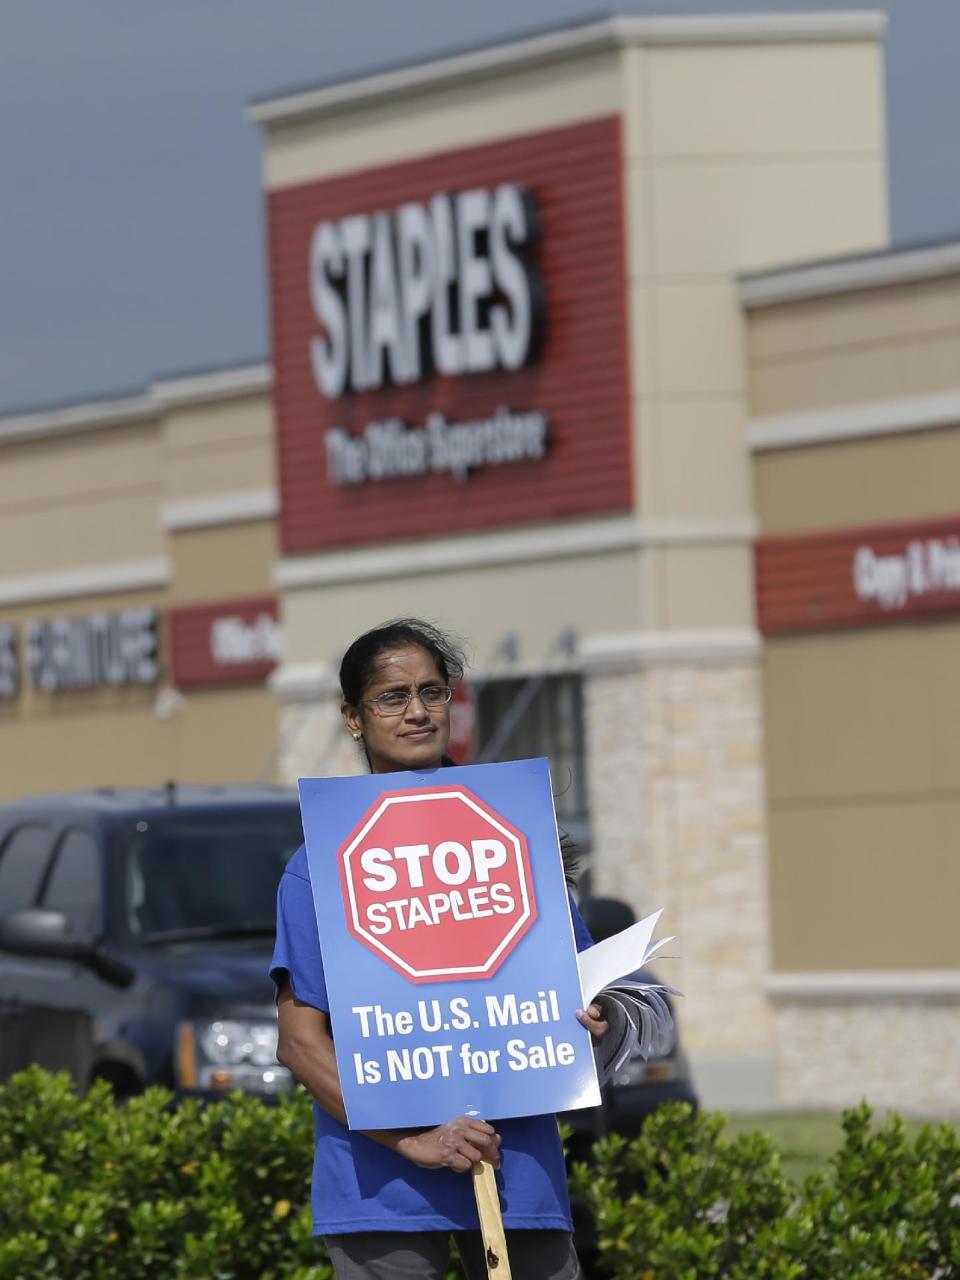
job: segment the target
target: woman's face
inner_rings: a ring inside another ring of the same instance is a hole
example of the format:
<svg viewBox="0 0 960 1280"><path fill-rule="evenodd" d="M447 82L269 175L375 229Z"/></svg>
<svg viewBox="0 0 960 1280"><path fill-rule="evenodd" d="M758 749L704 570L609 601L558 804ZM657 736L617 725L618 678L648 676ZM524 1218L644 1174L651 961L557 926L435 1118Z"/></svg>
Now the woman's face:
<svg viewBox="0 0 960 1280"><path fill-rule="evenodd" d="M373 773L403 770L419 770L438 767L448 744L450 732L449 703L433 708L425 708L419 696L412 697L404 710L384 716L373 702L379 695L391 691L416 692L428 686L445 685L446 681L432 656L418 646L407 646L384 652L377 658L363 693L362 703L358 708L344 702L341 710L348 729L362 734Z"/></svg>

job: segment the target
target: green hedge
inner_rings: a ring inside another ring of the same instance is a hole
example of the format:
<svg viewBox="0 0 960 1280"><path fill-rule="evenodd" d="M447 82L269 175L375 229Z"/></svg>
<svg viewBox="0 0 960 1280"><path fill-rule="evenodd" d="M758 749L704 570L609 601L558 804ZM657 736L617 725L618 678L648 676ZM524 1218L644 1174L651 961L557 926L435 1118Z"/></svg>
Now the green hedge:
<svg viewBox="0 0 960 1280"><path fill-rule="evenodd" d="M571 1186L593 1211L603 1272L617 1280L909 1280L960 1278L960 1136L954 1126L925 1127L910 1141L901 1118L892 1114L877 1128L870 1108L864 1104L843 1114L843 1140L824 1174L809 1175L799 1187L783 1174L779 1156L768 1136L752 1132L728 1141L723 1116L693 1113L684 1105L665 1107L647 1122L640 1137L628 1143L614 1134L596 1144L593 1163L576 1165Z"/></svg>
<svg viewBox="0 0 960 1280"><path fill-rule="evenodd" d="M170 1094L158 1089L118 1106L103 1083L78 1097L68 1079L30 1069L0 1087L0 1280L333 1280L321 1245L310 1234L309 1181L313 1142L311 1113L303 1094L270 1107L238 1094L216 1107L187 1102L173 1108ZM876 1127L866 1105L845 1114L843 1142L825 1175L813 1175L799 1187L785 1177L772 1142L758 1133L727 1140L722 1117L664 1107L632 1143L612 1135L597 1145L594 1163L575 1167L572 1189L589 1204L596 1221L601 1272L615 1280L879 1280L960 1278L960 1141L954 1127L926 1128L909 1141L897 1116Z"/></svg>
<svg viewBox="0 0 960 1280"><path fill-rule="evenodd" d="M156 1088L119 1106L103 1081L78 1097L66 1075L49 1076L34 1067L0 1087L0 1280L169 1280L333 1280L321 1245L311 1235L309 1191L313 1141L311 1110L300 1097L269 1107L240 1093L218 1106L203 1106L189 1100L172 1109L170 1093Z"/></svg>

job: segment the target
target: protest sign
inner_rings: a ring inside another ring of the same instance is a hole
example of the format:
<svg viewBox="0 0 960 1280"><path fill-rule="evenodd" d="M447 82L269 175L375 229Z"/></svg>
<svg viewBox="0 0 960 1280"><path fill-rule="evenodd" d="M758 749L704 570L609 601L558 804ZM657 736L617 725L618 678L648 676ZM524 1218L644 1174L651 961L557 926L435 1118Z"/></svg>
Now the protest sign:
<svg viewBox="0 0 960 1280"><path fill-rule="evenodd" d="M600 1102L591 1038L574 1016L582 1001L573 931L559 847L547 761L527 761L350 778L302 779L300 789L307 852L342 1089L350 1128L370 1129L437 1124L466 1111L493 1119L593 1106Z"/></svg>

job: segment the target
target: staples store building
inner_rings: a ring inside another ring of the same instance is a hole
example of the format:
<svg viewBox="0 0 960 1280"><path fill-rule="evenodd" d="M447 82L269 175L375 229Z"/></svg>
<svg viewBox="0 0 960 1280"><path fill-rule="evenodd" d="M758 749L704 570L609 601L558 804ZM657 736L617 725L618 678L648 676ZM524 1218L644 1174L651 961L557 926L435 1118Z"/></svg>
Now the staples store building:
<svg viewBox="0 0 960 1280"><path fill-rule="evenodd" d="M793 1067L782 1046L794 1038L796 1010L770 1000L770 963L791 966L788 875L769 880L763 700L780 707L791 680L770 685L754 602L755 497L745 425L759 404L738 274L883 246L887 241L881 14L855 13L608 19L264 101L250 112L263 131L274 365L157 383L137 397L0 421L0 550L11 558L0 574L1 794L65 785L300 776L360 768L339 720L336 672L341 651L358 632L393 615L423 614L469 639L477 724L457 726L482 759L548 754L553 765L560 821L586 846L591 887L649 910L660 906L683 947L668 976L684 992L683 1031L706 1102L749 1106L821 1097L809 1057Z"/></svg>
<svg viewBox="0 0 960 1280"><path fill-rule="evenodd" d="M709 1100L763 1102L776 1096L774 1030L766 989L769 948L759 640L753 607L753 505L743 431L748 399L737 272L885 243L886 196L880 16L849 14L611 19L257 103L250 113L263 130L274 356L280 552L276 575L286 632L286 659L272 680L281 705L279 768L284 776L357 767L338 724L334 659L359 631L394 614L424 614L470 638L478 696L482 755L548 753L554 764L561 820L590 845L592 886L645 907L661 906L684 944L671 978L685 991L685 1035Z"/></svg>

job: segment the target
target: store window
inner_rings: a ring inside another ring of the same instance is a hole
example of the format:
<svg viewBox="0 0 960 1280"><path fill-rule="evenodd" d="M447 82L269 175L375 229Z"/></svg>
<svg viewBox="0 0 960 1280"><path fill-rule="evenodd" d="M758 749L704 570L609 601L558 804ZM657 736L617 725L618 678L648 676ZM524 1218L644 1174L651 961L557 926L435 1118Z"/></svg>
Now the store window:
<svg viewBox="0 0 960 1280"><path fill-rule="evenodd" d="M550 761L558 821L585 853L590 846L582 677L576 674L533 676L528 679L492 680L482 685L477 692L478 733L477 760L487 762L546 756Z"/></svg>

